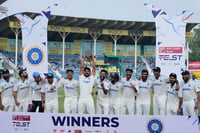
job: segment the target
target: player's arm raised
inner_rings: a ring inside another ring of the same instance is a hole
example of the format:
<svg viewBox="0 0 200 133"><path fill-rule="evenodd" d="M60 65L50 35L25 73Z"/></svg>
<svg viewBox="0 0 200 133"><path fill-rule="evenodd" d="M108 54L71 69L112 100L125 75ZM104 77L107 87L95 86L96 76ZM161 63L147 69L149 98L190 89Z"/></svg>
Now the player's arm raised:
<svg viewBox="0 0 200 133"><path fill-rule="evenodd" d="M80 68L80 74L78 75L82 75L83 74L83 70L85 58L85 55L83 55L82 58L82 60Z"/></svg>

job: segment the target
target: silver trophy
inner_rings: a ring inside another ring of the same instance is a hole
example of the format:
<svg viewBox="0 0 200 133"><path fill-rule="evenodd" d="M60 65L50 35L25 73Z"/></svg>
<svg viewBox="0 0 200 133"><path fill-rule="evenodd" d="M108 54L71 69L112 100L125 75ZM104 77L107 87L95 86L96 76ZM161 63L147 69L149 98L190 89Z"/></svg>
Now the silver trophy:
<svg viewBox="0 0 200 133"><path fill-rule="evenodd" d="M92 52L90 50L86 50L85 53L85 61L90 62L92 61Z"/></svg>

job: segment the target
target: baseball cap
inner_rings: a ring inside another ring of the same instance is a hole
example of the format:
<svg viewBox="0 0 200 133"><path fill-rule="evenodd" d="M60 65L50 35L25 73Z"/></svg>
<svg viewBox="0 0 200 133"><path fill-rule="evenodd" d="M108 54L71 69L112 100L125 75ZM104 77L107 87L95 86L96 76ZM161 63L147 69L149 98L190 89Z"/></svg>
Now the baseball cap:
<svg viewBox="0 0 200 133"><path fill-rule="evenodd" d="M111 76L111 77L116 79L119 78L119 74L117 73L113 73Z"/></svg>
<svg viewBox="0 0 200 133"><path fill-rule="evenodd" d="M174 73L170 73L169 77L172 77L177 78L177 75Z"/></svg>
<svg viewBox="0 0 200 133"><path fill-rule="evenodd" d="M158 66L154 68L153 71L159 71L160 72L161 71L160 66L159 68Z"/></svg>
<svg viewBox="0 0 200 133"><path fill-rule="evenodd" d="M54 77L53 73L44 73L44 75L48 78L53 78Z"/></svg>
<svg viewBox="0 0 200 133"><path fill-rule="evenodd" d="M8 73L9 75L9 70L8 69L4 69L2 72L2 74L4 74Z"/></svg>
<svg viewBox="0 0 200 133"><path fill-rule="evenodd" d="M190 73L190 72L186 70L181 73L183 75L189 75Z"/></svg>
<svg viewBox="0 0 200 133"><path fill-rule="evenodd" d="M131 67L127 67L126 70L126 71L130 70L129 71L133 72L132 68Z"/></svg>
<svg viewBox="0 0 200 133"><path fill-rule="evenodd" d="M35 78L40 76L39 72L34 72L32 76Z"/></svg>

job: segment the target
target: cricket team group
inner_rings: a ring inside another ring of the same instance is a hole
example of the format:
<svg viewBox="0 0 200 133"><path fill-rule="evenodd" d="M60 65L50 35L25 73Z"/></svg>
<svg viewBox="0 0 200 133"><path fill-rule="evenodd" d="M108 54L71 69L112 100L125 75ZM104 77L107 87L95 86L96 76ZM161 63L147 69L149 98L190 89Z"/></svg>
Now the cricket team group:
<svg viewBox="0 0 200 133"><path fill-rule="evenodd" d="M68 114L82 114L86 113L91 114L116 114L139 115L150 115L151 104L153 104L153 115L180 115L180 114L193 116L198 115L198 110L200 98L200 83L194 78L190 78L190 72L186 70L181 73L182 77L181 81L177 81L177 74L172 73L167 77L160 75L161 70L159 66L153 69L154 76L150 76L148 71L146 69L142 69L141 76L136 79L133 78L133 70L129 67L126 68L126 74L124 77L120 77L118 73L114 73L109 76L107 71L103 69L101 70L99 75L97 77L95 70L95 57L92 55L92 68L84 67L85 56L83 56L80 68L79 80L75 80L73 76L73 70L69 69L66 70L66 77L59 80L56 79L53 73L46 73L44 77L38 71L29 76L25 69L21 69L19 72L20 80L17 80L10 76L9 71L10 70L4 69L2 73L3 77L0 82L0 111L33 112L59 113L58 90L59 88L63 88L65 97L64 102L64 112ZM94 94L97 98L94 105ZM97 89L94 91L95 86ZM153 99L151 98L153 93Z"/></svg>

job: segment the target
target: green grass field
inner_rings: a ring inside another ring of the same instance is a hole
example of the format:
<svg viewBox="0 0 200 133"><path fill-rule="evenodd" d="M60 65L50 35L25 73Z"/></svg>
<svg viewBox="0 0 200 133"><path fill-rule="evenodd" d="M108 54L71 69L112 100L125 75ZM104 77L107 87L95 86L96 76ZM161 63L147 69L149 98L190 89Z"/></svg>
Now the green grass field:
<svg viewBox="0 0 200 133"><path fill-rule="evenodd" d="M59 106L59 113L64 113L64 89L63 88L59 88L58 92ZM153 115L153 103L152 105L153 101L153 94L151 94L151 102L150 115ZM96 95L93 96L95 105L96 107ZM199 112L198 110L199 114L197 115L200 115L200 105L199 108ZM95 87L94 92L96 92L96 88Z"/></svg>

